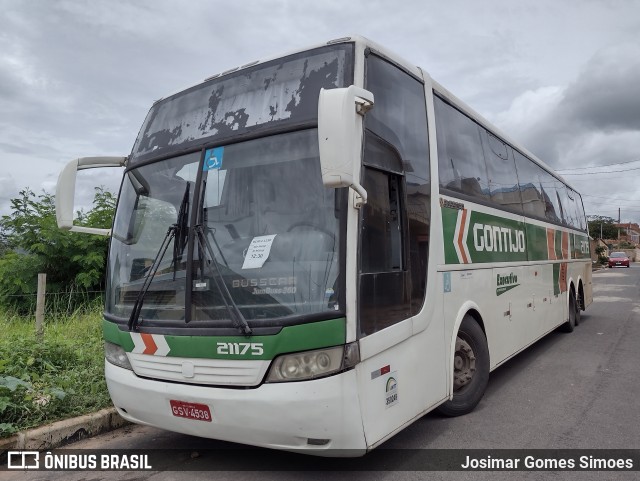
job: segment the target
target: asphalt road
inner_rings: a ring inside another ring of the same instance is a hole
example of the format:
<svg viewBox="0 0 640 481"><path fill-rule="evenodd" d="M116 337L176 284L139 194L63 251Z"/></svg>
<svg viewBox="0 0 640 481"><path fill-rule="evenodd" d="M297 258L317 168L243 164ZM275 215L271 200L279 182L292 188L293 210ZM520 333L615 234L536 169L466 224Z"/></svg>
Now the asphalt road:
<svg viewBox="0 0 640 481"><path fill-rule="evenodd" d="M263 468L258 461L273 457L282 466L297 460L293 455L266 450L248 450L242 461L245 471L203 471L209 468L226 464L230 444L182 435L142 426L131 426L91 439L79 442L70 447L81 449L163 449L180 448L189 450L194 454L176 459L171 472L0 472L0 480L17 479L95 480L100 479L149 480L216 479L349 479L353 480L394 479L577 479L639 479L639 472L435 472L407 471L413 456L421 455L419 449L506 448L539 449L604 448L640 449L640 388L638 370L640 363L640 265L627 269L607 269L594 273L594 302L582 316L581 324L570 334L554 332L492 373L486 394L474 413L457 418L444 418L434 414L427 415L397 435L381 447L407 450L406 464L396 456L392 465L385 470L346 472L319 472L311 470L326 468L326 459L314 458L305 471L248 471ZM360 461L379 461L385 452L380 448ZM200 454L205 449L217 450Z"/></svg>

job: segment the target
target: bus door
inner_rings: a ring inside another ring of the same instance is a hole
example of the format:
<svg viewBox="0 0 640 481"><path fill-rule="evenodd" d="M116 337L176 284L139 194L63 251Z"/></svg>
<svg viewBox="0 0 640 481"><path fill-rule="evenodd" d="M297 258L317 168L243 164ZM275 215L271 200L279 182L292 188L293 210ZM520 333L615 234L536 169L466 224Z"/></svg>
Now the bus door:
<svg viewBox="0 0 640 481"><path fill-rule="evenodd" d="M367 445L372 446L445 396L445 371L441 368L444 357L443 325L438 315L419 333L414 333L414 321L420 316L427 316L433 306L425 302L430 230L430 183L427 122L424 86L420 80L370 51L366 58L366 75L365 88L375 95L375 106L365 117L362 182L368 193L368 202L361 208L359 230L358 311L358 334L362 361L357 367L361 408Z"/></svg>

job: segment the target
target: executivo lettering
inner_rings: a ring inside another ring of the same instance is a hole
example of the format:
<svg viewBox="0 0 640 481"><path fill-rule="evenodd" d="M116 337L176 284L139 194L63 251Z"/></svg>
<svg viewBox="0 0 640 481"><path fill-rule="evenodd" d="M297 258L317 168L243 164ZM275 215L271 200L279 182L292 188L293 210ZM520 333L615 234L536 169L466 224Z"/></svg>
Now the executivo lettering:
<svg viewBox="0 0 640 481"><path fill-rule="evenodd" d="M508 291L509 290L519 286L517 274L511 273L506 275L497 274L496 284L497 286L496 291L496 295L498 296Z"/></svg>

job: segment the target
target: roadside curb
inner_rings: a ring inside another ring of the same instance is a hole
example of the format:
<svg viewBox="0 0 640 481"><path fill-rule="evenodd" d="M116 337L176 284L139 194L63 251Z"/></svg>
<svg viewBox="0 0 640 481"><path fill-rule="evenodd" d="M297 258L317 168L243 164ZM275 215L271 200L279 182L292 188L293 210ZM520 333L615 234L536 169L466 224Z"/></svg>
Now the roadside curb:
<svg viewBox="0 0 640 481"><path fill-rule="evenodd" d="M130 423L124 419L117 413L116 409L112 407L90 414L55 422L41 427L21 432L9 438L0 439L0 455L9 450L44 450L57 448L74 442L125 426Z"/></svg>

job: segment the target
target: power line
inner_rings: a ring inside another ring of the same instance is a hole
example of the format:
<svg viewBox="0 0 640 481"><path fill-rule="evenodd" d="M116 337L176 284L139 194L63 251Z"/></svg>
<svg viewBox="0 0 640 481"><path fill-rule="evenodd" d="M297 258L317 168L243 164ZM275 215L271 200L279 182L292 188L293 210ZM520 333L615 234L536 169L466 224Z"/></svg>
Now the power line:
<svg viewBox="0 0 640 481"><path fill-rule="evenodd" d="M636 201L631 199L621 199L613 198L606 196L600 196L588 194L581 194L582 197L589 197L605 199L618 202L631 202L640 203L640 200ZM620 193L622 192L618 192L616 193Z"/></svg>
<svg viewBox="0 0 640 481"><path fill-rule="evenodd" d="M560 173L562 172L580 170L584 170L589 169L606 167L610 166L623 165L640 161L640 159L635 159L637 160L633 160L624 162L618 162L609 164L605 164L597 166L583 167L574 168L562 169L556 169L556 171Z"/></svg>
<svg viewBox="0 0 640 481"><path fill-rule="evenodd" d="M633 208L637 207L640 208L640 200L622 199L612 199L607 197L597 196L593 196L585 194L582 194L583 200L586 203L601 205L612 205L625 208ZM598 200L596 199L604 199L609 202Z"/></svg>
<svg viewBox="0 0 640 481"><path fill-rule="evenodd" d="M636 170L640 170L640 166L636 168L632 168L628 169L618 170L599 172L574 173L563 173L560 175L567 176L575 176L594 175L598 175L616 173L632 171ZM591 167L594 168L600 168L598 167Z"/></svg>

